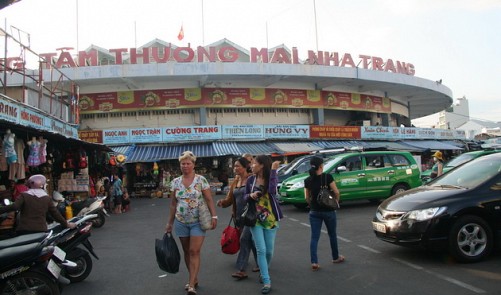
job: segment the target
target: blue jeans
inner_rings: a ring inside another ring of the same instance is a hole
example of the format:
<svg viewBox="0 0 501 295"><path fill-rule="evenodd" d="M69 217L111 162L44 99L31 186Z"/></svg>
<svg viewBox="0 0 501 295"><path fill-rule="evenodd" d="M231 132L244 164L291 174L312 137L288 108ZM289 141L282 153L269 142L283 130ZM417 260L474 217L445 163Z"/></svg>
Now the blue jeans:
<svg viewBox="0 0 501 295"><path fill-rule="evenodd" d="M256 250L250 229L251 228L247 226L243 226L240 238L240 248L237 259L236 264L237 270L245 272L248 264L250 254L251 250L257 265L257 259Z"/></svg>
<svg viewBox="0 0 501 295"><path fill-rule="evenodd" d="M321 233L322 223L325 222L330 241L332 260L338 259L339 255L338 249L336 228L337 224L336 217L336 211L327 211L323 212L317 211L310 211L309 217L311 228L310 253L311 263L318 263L318 258L317 253L318 243Z"/></svg>
<svg viewBox="0 0 501 295"><path fill-rule="evenodd" d="M257 253L257 260L263 282L263 284L271 284L271 281L269 273L269 267L274 251L274 247L275 239L278 228L278 226L272 229L266 229L259 225L250 228L255 245Z"/></svg>

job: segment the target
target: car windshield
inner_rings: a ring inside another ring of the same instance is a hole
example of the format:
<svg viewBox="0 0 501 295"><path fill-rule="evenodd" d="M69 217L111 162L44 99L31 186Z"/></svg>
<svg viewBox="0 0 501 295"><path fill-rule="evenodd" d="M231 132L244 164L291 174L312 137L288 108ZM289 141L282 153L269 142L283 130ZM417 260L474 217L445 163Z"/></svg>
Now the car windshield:
<svg viewBox="0 0 501 295"><path fill-rule="evenodd" d="M344 158L343 156L340 156L329 159L327 162L324 163L324 171L326 171L326 172L331 170L333 166L337 164L340 160Z"/></svg>
<svg viewBox="0 0 501 295"><path fill-rule="evenodd" d="M282 168L278 171L277 170L277 175L284 175L292 173L292 170L295 168L296 164L302 160L303 160L303 157L301 157L294 159L294 160Z"/></svg>
<svg viewBox="0 0 501 295"><path fill-rule="evenodd" d="M465 163L474 159L474 156L470 154L462 154L448 162L447 162L445 166L448 167L455 167Z"/></svg>
<svg viewBox="0 0 501 295"><path fill-rule="evenodd" d="M501 172L501 158L482 157L477 160L466 163L460 167L445 174L441 177L430 183L431 186L458 186L466 188L473 188L490 179L494 176Z"/></svg>

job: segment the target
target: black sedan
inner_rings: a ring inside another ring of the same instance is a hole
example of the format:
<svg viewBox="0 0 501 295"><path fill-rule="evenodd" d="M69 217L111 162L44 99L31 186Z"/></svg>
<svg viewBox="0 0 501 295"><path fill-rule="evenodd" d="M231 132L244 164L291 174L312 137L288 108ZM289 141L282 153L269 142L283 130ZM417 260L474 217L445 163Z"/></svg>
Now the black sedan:
<svg viewBox="0 0 501 295"><path fill-rule="evenodd" d="M476 262L486 257L499 242L501 237L501 153L478 158L459 167L437 178L426 185L397 194L384 201L378 208L372 224L375 233L378 238L384 241L403 246L417 246L429 249L447 249L454 258L461 262Z"/></svg>

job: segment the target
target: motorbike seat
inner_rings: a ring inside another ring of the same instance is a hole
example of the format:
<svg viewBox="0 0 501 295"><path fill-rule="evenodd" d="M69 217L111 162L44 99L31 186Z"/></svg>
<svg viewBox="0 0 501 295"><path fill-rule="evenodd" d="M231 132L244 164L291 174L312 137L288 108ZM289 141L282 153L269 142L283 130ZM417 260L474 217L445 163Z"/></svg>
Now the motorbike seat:
<svg viewBox="0 0 501 295"><path fill-rule="evenodd" d="M47 234L48 233L42 232L40 233L34 233L30 234L22 235L12 238L0 241L0 249L3 249L17 246L29 244L34 243L38 243L42 241L46 238Z"/></svg>
<svg viewBox="0 0 501 295"><path fill-rule="evenodd" d="M43 247L42 243L29 243L31 244L22 245L14 247L5 248L0 250L0 266L2 272L7 270L13 265L19 265L29 260L38 255Z"/></svg>

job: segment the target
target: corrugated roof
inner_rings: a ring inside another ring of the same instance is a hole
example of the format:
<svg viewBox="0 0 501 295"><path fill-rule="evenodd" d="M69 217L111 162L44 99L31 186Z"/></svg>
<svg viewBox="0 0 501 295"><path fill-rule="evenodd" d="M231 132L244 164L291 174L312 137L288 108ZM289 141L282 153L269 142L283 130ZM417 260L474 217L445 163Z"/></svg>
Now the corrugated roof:
<svg viewBox="0 0 501 295"><path fill-rule="evenodd" d="M458 147L454 145L434 140L422 140L418 141L402 141L402 143L423 149L438 150L462 150L463 148Z"/></svg>
<svg viewBox="0 0 501 295"><path fill-rule="evenodd" d="M314 144L310 142L286 142L276 143L275 141L274 145L278 148L286 153L308 152L321 150L325 148L322 147Z"/></svg>
<svg viewBox="0 0 501 295"><path fill-rule="evenodd" d="M366 142L370 144L372 148L383 148L389 150L402 151L417 152L421 152L427 149L428 148L425 148L414 146L409 145L399 141L369 141L371 142Z"/></svg>
<svg viewBox="0 0 501 295"><path fill-rule="evenodd" d="M253 143L245 142L238 142L236 143L238 147L242 152L242 154L245 153L249 153L253 155L257 155L264 154L268 155L273 154L279 154L283 153L283 151L271 143L261 142L251 142Z"/></svg>

